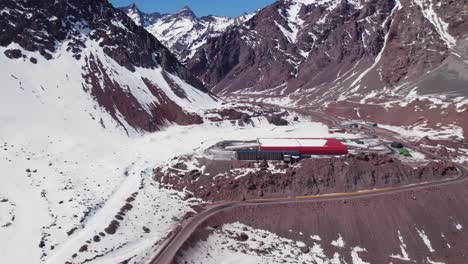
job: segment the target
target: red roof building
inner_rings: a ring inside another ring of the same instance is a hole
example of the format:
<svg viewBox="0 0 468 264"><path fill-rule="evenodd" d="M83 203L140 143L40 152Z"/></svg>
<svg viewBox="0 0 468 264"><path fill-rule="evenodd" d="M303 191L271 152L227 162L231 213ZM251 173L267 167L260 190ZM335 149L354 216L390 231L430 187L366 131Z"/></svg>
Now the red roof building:
<svg viewBox="0 0 468 264"><path fill-rule="evenodd" d="M313 138L259 138L258 141L260 151L275 151L296 152L303 155L343 155L348 154L348 148L344 145L338 140L334 138L319 139Z"/></svg>

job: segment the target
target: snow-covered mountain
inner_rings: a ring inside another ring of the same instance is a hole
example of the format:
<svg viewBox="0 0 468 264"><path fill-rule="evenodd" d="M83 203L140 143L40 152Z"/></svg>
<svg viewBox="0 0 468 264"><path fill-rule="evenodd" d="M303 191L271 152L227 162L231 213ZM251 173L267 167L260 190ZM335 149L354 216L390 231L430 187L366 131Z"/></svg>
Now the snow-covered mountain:
<svg viewBox="0 0 468 264"><path fill-rule="evenodd" d="M393 125L412 125L425 118L432 118L447 110L451 118L421 121L430 123L433 127L448 120L464 127L468 136L468 118L462 116L468 105L468 91L465 86L468 79L468 14L465 1L415 0L280 0L261 10L251 19L240 26L230 28L220 36L208 40L187 63L189 69L216 93L228 96L241 96L245 98L266 98L268 102L284 104L334 108L333 114L344 114L353 118L368 118L380 122L401 122ZM407 119L398 119L399 112L383 115L391 109L407 108L403 112L411 113ZM356 116L355 109L361 109L362 117Z"/></svg>
<svg viewBox="0 0 468 264"><path fill-rule="evenodd" d="M35 92L39 84L40 92L37 98L66 97L69 90L91 100L114 119L114 123L102 126L119 126L128 131L155 131L169 123L190 124L201 122L201 118L195 114L201 106L208 106L215 101L198 80L190 74L164 46L153 36L137 25L123 13L115 9L105 1L30 1L26 2L6 1L1 12L0 22L2 29L0 44L4 69L1 73L2 79L13 87L20 86L17 90L8 90L11 99L22 91L27 92ZM83 111L95 111L94 107ZM57 96L48 95L55 92ZM98 123L100 118L94 117Z"/></svg>
<svg viewBox="0 0 468 264"><path fill-rule="evenodd" d="M209 40L207 44L200 48L188 64L193 72L200 76L214 91L227 93L247 89L258 92L266 90L287 93L302 93L306 90L315 89L314 98L323 99L360 94L365 95L372 91L375 86L385 87L389 90L411 90L415 85L405 85L411 80L415 81L424 74L435 69L449 60L454 60L463 69L466 65L466 38L468 30L467 8L463 2L451 2L432 0L390 0L380 1L358 0L281 0L261 10L251 19L241 26L232 28L221 36ZM460 82L453 85L449 92L464 92ZM463 77L459 75L458 80L463 81Z"/></svg>
<svg viewBox="0 0 468 264"><path fill-rule="evenodd" d="M128 5L130 6L120 8L139 25L142 25L168 48L183 62L192 57L198 48L206 43L208 39L220 35L228 28L234 25L240 25L252 17L252 15L245 14L235 18L231 18L219 16L211 16L197 17L189 7L185 7L173 14L147 13L141 12L135 4Z"/></svg>
<svg viewBox="0 0 468 264"><path fill-rule="evenodd" d="M139 10L137 6L133 3L126 7L119 8L123 11L138 25L141 26L146 27L156 22L158 18L159 18L163 15L157 12L151 13L144 13Z"/></svg>

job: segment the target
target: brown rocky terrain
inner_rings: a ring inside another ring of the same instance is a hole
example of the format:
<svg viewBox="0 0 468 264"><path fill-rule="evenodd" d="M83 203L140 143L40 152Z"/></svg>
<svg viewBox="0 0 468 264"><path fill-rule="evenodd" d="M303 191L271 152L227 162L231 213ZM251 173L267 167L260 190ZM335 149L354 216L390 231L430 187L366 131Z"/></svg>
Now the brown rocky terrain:
<svg viewBox="0 0 468 264"><path fill-rule="evenodd" d="M339 112L344 118L355 114L355 108L362 108L371 121L400 126L414 121L413 115L427 119L429 128L437 129L438 122L443 126L456 125L468 132L468 118L464 114L468 103L466 85L468 78L468 43L466 39L468 30L468 13L465 1L414 0L356 1L308 1L281 0L263 9L243 25L229 29L223 35L211 39L199 49L188 65L190 70L199 77L216 93L242 99L254 98L290 106L310 106L322 109L331 115ZM411 111L407 118L399 113ZM413 109L415 105L423 106L418 109Z"/></svg>
<svg viewBox="0 0 468 264"><path fill-rule="evenodd" d="M400 127L405 127L410 129L413 127L424 127L428 132L426 136L415 136L412 139L410 131L403 137L407 140L413 142L413 144L424 148L439 155L453 160L457 160L462 163L468 161L466 150L468 150L468 145L466 139L468 136L468 116L466 115L467 109L458 109L452 105L435 105L429 101L425 100L417 100L402 107L386 107L381 100L374 100L373 104L368 104L353 102L342 102L332 103L321 109L329 115L336 116L347 119L363 119L372 122ZM453 129L452 125L460 128L462 133L455 133ZM435 133L445 135L441 138L431 135ZM395 132L393 136L398 136Z"/></svg>
<svg viewBox="0 0 468 264"><path fill-rule="evenodd" d="M300 1L284 0L275 3L263 9L243 26L231 29L219 37L211 39L197 53L190 63L190 69L216 91L225 93L263 91L270 96L288 94L310 94L309 101L318 96L317 101L340 96L345 91L348 96L394 87L410 80L420 79L421 75L439 66L451 56L450 50L458 39L461 45L468 28L466 6L462 1L453 1L449 4L442 1L387 0L383 1L326 1L301 5ZM436 6L434 12L448 23L448 32L444 32L427 17L431 4ZM439 93L452 89L445 82L447 89L438 88ZM460 93L464 92L456 89Z"/></svg>
<svg viewBox="0 0 468 264"><path fill-rule="evenodd" d="M237 201L263 198L314 195L330 193L351 192L411 184L449 178L457 175L457 170L452 164L434 161L415 169L395 158L373 154L362 154L336 158L305 159L295 164L291 165L281 162L220 161L201 159L193 161L191 157L184 157L171 161L171 165L155 169L155 180L170 188L187 191L193 195L206 201ZM189 169L187 163L191 164Z"/></svg>
<svg viewBox="0 0 468 264"><path fill-rule="evenodd" d="M258 229L267 230L285 238L304 242L307 246L303 254L308 254L322 259L332 259L337 252L346 263L352 263L356 256L352 250L360 247L359 257L366 263L430 263L434 261L440 263L467 263L468 239L466 234L468 219L465 209L468 204L467 182L461 183L410 191L350 199L334 199L328 200L265 205L266 204L247 205L222 212L211 218L192 236L190 242L186 243L185 250L206 239L213 230L221 230L223 224L239 222ZM240 245L248 248L249 243L256 243L248 236L240 240ZM343 240L343 247L338 247L331 244L341 236ZM312 249L318 246L324 250L321 254ZM261 255L266 252L249 252L249 254ZM178 258L175 262L186 259L191 257L185 255L184 258ZM282 252L283 255L291 253L294 257L295 252ZM186 251L182 250L179 255L184 255ZM320 237L319 242L315 236Z"/></svg>

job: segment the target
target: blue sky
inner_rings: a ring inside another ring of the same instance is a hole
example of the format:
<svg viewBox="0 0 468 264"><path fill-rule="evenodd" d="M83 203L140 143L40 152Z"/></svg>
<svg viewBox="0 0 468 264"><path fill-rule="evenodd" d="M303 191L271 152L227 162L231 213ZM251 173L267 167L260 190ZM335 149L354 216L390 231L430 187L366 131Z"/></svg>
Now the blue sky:
<svg viewBox="0 0 468 264"><path fill-rule="evenodd" d="M185 6L189 6L194 11L197 16L203 16L212 14L215 15L235 17L240 15L245 12L250 13L258 9L266 6L274 2L274 0L109 0L116 7L125 6L135 2L140 9L145 12L173 13Z"/></svg>

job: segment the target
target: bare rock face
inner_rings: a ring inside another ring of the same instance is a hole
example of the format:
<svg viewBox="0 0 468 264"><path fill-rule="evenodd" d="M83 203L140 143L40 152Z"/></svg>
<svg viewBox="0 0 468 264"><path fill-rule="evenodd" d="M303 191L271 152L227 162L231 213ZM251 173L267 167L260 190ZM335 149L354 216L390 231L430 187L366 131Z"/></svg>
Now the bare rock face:
<svg viewBox="0 0 468 264"><path fill-rule="evenodd" d="M355 6L344 2L335 7L331 2L320 6L315 4L306 5L293 1L279 1L262 10L243 26L230 30L221 36L210 40L195 56L189 64L191 69L196 73L201 75L203 80L216 90L229 92L248 87L252 87L256 90L261 90L278 86L298 77L302 67L309 78L319 74L313 68L324 68L331 64L335 66L348 60L352 61L365 55L375 55L382 46L382 38L376 34L378 38L370 41L372 45L364 50L360 39L352 36L358 34L358 24L350 21L356 21L359 16ZM374 6L362 10L364 18L378 11L382 13L376 23L384 21L391 11L392 5L391 1L381 1Z"/></svg>
<svg viewBox="0 0 468 264"><path fill-rule="evenodd" d="M40 63L37 58L51 60L59 59L64 49L76 59L76 67L83 70L83 89L87 92L119 123L125 122L136 130L155 131L168 122L182 124L193 124L201 122L201 118L189 112L179 104L181 100L191 103L186 91L194 88L206 94L208 100L215 100L206 90L202 83L188 71L164 45L120 10L116 9L106 0L37 1L33 0L17 1L7 0L2 2L0 21L0 47L11 47L4 52L7 58L28 60L32 64ZM125 75L138 78L146 87L136 87L149 97L153 96L154 102L148 103L146 99L129 91L129 86L137 86L124 78L115 77ZM150 69L161 72L162 78L151 80L135 73L138 69ZM114 62L129 72L119 73L116 66L112 66ZM21 50L38 54L27 58ZM170 91L164 91L163 87L169 87ZM172 91L176 97L169 95Z"/></svg>
<svg viewBox="0 0 468 264"><path fill-rule="evenodd" d="M448 56L448 48L447 44L423 13L420 6L411 1L403 2L405 5L405 10L402 9L394 12L393 21L391 28L389 28L388 43L382 55L382 78L385 84L397 84L404 78L408 76L412 77L423 74L427 71L439 66ZM415 41L416 47L412 48L408 46ZM412 27L407 27L410 22ZM440 15L445 11L441 11Z"/></svg>

